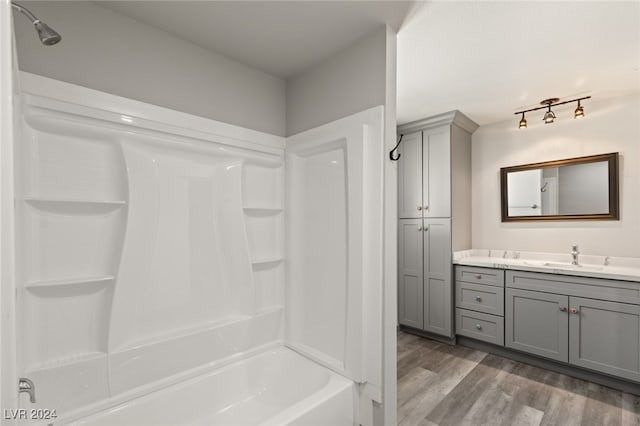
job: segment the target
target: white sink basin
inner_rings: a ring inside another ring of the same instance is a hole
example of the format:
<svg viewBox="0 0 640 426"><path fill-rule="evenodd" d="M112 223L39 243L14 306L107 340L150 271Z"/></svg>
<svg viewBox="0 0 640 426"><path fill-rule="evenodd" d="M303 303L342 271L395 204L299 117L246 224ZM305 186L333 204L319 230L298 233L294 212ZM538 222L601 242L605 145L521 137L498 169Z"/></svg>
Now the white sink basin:
<svg viewBox="0 0 640 426"><path fill-rule="evenodd" d="M576 270L595 271L604 271L604 266L586 264L580 265L574 265L570 263L558 262L536 261L527 260L523 261L524 265L539 267L548 267L558 269Z"/></svg>
<svg viewBox="0 0 640 426"><path fill-rule="evenodd" d="M529 266L540 267L549 266L549 262L543 261L523 260L525 261L522 261L523 264Z"/></svg>

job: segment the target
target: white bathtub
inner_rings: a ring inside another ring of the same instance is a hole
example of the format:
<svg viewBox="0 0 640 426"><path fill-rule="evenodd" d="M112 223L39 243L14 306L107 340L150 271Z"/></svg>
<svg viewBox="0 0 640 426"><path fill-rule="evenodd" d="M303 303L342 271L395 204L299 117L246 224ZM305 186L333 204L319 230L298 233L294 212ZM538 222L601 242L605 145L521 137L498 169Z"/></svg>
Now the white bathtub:
<svg viewBox="0 0 640 426"><path fill-rule="evenodd" d="M77 421L74 425L155 425L218 425L231 426L266 425L353 426L355 417L355 388L353 382L311 361L289 349L282 347L267 351L200 376L94 414Z"/></svg>

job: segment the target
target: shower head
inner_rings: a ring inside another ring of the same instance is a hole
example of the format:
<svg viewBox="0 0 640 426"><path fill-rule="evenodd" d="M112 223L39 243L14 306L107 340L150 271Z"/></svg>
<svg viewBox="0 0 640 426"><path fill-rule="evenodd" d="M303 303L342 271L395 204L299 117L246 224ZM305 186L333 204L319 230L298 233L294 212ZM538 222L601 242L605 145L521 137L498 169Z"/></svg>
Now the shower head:
<svg viewBox="0 0 640 426"><path fill-rule="evenodd" d="M49 46L54 45L61 41L62 36L42 21L37 20L34 23L35 28L41 41L44 45Z"/></svg>
<svg viewBox="0 0 640 426"><path fill-rule="evenodd" d="M30 20L34 26L42 43L47 46L54 45L61 41L62 36L46 24L38 19L36 16L23 6L19 4L12 1L12 7L18 10Z"/></svg>

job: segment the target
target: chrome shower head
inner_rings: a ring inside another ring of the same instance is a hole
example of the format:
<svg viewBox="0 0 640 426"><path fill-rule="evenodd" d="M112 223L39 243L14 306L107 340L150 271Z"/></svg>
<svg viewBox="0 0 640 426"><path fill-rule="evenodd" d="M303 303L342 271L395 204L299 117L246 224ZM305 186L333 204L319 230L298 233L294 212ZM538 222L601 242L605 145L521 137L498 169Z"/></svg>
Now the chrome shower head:
<svg viewBox="0 0 640 426"><path fill-rule="evenodd" d="M12 7L16 9L20 12L30 20L34 26L42 43L47 46L54 45L61 41L62 36L46 24L38 19L36 16L23 6L19 4L12 1L11 3Z"/></svg>
<svg viewBox="0 0 640 426"><path fill-rule="evenodd" d="M49 46L54 45L61 41L62 36L42 21L37 20L33 23L40 39L40 40L44 45Z"/></svg>

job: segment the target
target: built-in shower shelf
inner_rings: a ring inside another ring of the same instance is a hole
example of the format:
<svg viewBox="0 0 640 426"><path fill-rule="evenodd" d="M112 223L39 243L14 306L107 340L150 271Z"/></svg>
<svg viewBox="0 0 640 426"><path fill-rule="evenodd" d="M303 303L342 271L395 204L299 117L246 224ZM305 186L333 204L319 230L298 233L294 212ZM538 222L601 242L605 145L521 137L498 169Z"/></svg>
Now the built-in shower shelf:
<svg viewBox="0 0 640 426"><path fill-rule="evenodd" d="M253 259L252 262L253 265L262 265L279 263L283 261L285 259L282 257L264 257L266 258L261 258Z"/></svg>
<svg viewBox="0 0 640 426"><path fill-rule="evenodd" d="M24 286L31 289L38 289L58 287L79 286L88 286L108 283L114 280L115 276L96 276L98 277L75 278L71 279L27 282Z"/></svg>
<svg viewBox="0 0 640 426"><path fill-rule="evenodd" d="M57 213L102 213L114 210L123 206L127 203L122 200L105 201L103 200L91 200L42 198L29 197L25 197L24 201L30 205L41 210Z"/></svg>
<svg viewBox="0 0 640 426"><path fill-rule="evenodd" d="M250 214L263 215L276 214L284 210L280 207L271 207L249 206L244 206L243 209L245 213Z"/></svg>

